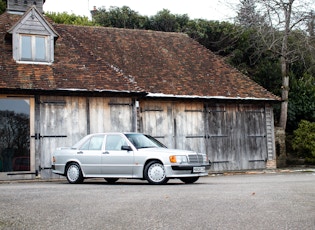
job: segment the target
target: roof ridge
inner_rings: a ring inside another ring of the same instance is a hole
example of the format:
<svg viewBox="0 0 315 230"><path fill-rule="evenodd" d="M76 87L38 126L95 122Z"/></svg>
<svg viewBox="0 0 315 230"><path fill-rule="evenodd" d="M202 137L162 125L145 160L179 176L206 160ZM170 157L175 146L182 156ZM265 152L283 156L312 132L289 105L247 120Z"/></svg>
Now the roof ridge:
<svg viewBox="0 0 315 230"><path fill-rule="evenodd" d="M101 29L108 30L112 30L131 31L139 32L154 33L159 33L168 35L172 34L177 35L182 35L186 37L190 37L185 33L181 32L171 32L159 31L143 29L139 29L135 28L136 29L128 28L108 27L96 25L91 26L87 25L83 25L69 24L55 23L54 21L53 25L63 26L68 27L75 27L88 28Z"/></svg>

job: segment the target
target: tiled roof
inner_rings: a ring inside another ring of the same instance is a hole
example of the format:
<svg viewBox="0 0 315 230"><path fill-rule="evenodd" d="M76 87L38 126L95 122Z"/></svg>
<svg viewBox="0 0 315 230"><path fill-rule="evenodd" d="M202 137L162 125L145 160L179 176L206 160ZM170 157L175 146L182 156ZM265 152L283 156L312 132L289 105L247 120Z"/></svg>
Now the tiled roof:
<svg viewBox="0 0 315 230"><path fill-rule="evenodd" d="M224 62L222 58L216 55L183 33L169 33L153 31L121 29L116 28L92 27L56 24L51 24L60 36L55 45L55 62L51 65L17 64L12 58L12 40L6 32L18 21L20 16L5 13L0 16L0 89L58 90L107 91L130 92L144 92L159 95L175 95L180 97L229 98L242 98L276 100L280 99L269 92L241 73Z"/></svg>

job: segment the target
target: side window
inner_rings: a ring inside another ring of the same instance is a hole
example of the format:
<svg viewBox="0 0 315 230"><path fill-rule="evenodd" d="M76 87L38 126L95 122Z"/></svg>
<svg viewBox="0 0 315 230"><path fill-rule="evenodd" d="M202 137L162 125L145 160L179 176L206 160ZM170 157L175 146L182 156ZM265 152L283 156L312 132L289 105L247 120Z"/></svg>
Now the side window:
<svg viewBox="0 0 315 230"><path fill-rule="evenodd" d="M92 137L83 144L80 149L83 150L101 150L103 142L104 136L102 135L98 136L94 136Z"/></svg>
<svg viewBox="0 0 315 230"><path fill-rule="evenodd" d="M106 139L106 143L105 148L107 150L121 150L122 146L127 145L127 143L126 141L122 136L118 135L107 135Z"/></svg>

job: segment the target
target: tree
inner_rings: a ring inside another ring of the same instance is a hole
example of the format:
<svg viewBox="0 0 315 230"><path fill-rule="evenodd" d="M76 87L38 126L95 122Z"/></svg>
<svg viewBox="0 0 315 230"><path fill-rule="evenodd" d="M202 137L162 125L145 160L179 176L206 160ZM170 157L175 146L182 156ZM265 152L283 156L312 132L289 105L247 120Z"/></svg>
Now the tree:
<svg viewBox="0 0 315 230"><path fill-rule="evenodd" d="M298 40L294 39L295 33L303 33L305 26L308 21L310 15L308 12L310 8L304 8L312 6L305 0L298 5L298 0L258 0L254 2L249 0L241 2L250 2L251 8L252 10L258 8L260 12L264 12L263 14L259 14L263 20L253 21L255 28L257 37L262 42L258 44L261 45L260 50L264 52L267 51L271 52L274 56L279 58L281 70L281 77L282 81L281 94L282 101L281 106L281 110L279 122L279 126L286 130L288 111L290 66L304 56L300 54L300 47L305 47L305 44L310 44L305 42L305 40ZM238 16L239 20L242 17L246 17L245 12L240 10Z"/></svg>
<svg viewBox="0 0 315 230"><path fill-rule="evenodd" d="M297 152L299 156L304 157L311 163L315 164L315 122L311 122L304 120L302 120L299 124L299 125L298 129L294 131L293 147Z"/></svg>
<svg viewBox="0 0 315 230"><path fill-rule="evenodd" d="M129 7L125 6L121 7L112 7L108 10L107 11L105 7L100 8L92 13L94 22L95 21L96 24L107 27L125 28L134 29L144 29L147 24L148 18L144 16L139 15L136 11L131 10Z"/></svg>
<svg viewBox="0 0 315 230"><path fill-rule="evenodd" d="M6 0L0 0L0 14L4 13L6 10Z"/></svg>
<svg viewBox="0 0 315 230"><path fill-rule="evenodd" d="M240 6L236 19L237 23L238 23L246 28L251 28L256 26L264 22L265 19L263 14L262 16L258 11L257 13L257 8L256 1L254 0L241 0L240 2Z"/></svg>
<svg viewBox="0 0 315 230"><path fill-rule="evenodd" d="M302 120L306 120L311 122L315 122L315 78L309 74L305 73L302 78L297 79L294 75L291 78L291 88L289 96L290 96L290 103L288 111L289 117L292 118L288 120L290 127L297 127L299 122Z"/></svg>
<svg viewBox="0 0 315 230"><path fill-rule="evenodd" d="M171 14L170 10L164 9L161 11L157 12L157 14L153 16L150 17L149 22L149 29L157 31L172 32L179 32L181 31L183 27L185 27L189 20L189 18L186 14L184 15L177 15Z"/></svg>
<svg viewBox="0 0 315 230"><path fill-rule="evenodd" d="M315 35L315 15L313 10L312 12L311 10L309 19L308 24L308 31L311 37L314 37Z"/></svg>
<svg viewBox="0 0 315 230"><path fill-rule="evenodd" d="M69 14L65 12L61 13L50 12L46 12L45 15L50 18L56 23L62 24L79 25L88 26L92 26L96 24L94 22L89 20L88 17L84 16L78 16L74 14Z"/></svg>

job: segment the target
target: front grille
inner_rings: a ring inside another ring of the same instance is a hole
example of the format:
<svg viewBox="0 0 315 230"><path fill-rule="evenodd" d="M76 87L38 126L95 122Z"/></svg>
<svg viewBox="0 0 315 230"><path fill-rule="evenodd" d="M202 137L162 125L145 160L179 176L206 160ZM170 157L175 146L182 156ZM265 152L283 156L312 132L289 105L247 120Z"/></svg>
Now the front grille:
<svg viewBox="0 0 315 230"><path fill-rule="evenodd" d="M199 163L199 164L203 163L203 156L201 155L188 155L189 161L189 163L196 164L194 163Z"/></svg>

